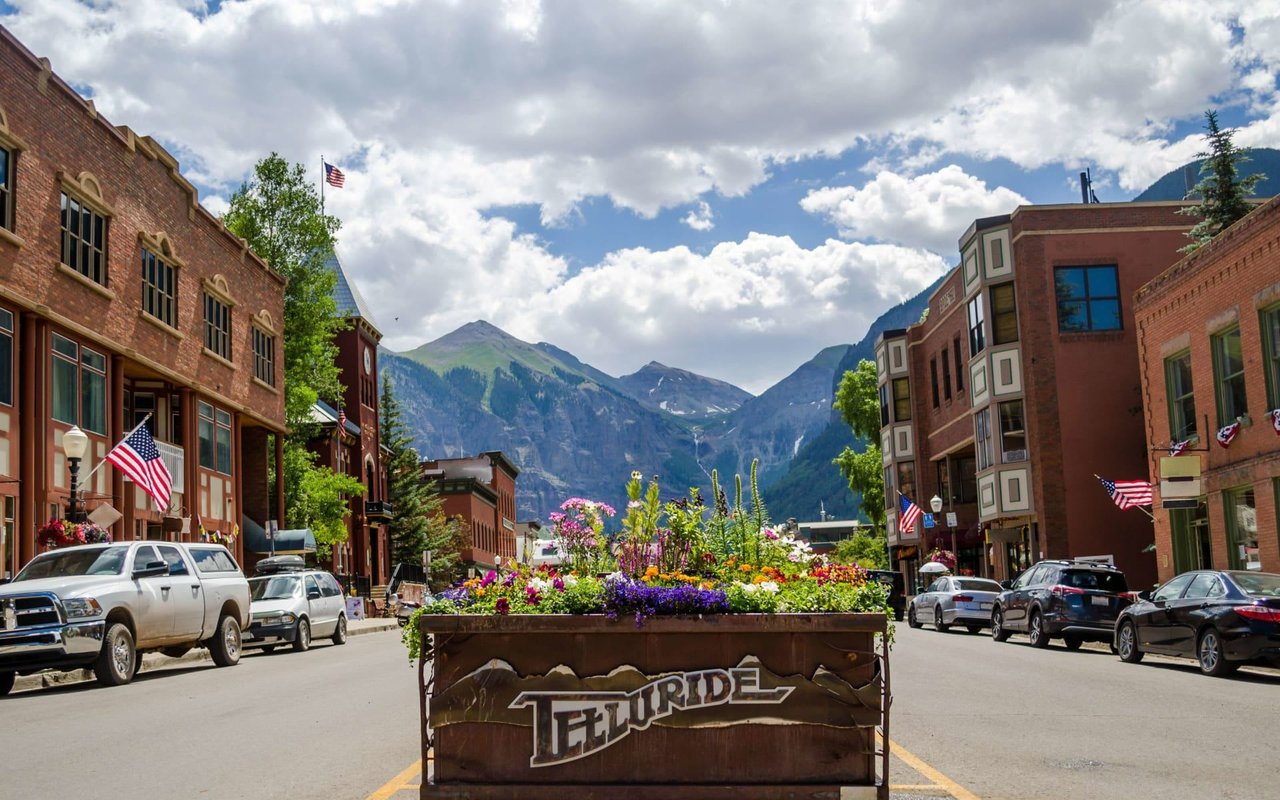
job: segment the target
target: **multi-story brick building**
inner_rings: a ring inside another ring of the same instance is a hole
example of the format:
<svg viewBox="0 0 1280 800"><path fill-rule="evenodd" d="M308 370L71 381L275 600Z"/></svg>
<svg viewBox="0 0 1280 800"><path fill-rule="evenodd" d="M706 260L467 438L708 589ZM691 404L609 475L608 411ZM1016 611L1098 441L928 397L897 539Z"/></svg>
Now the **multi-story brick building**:
<svg viewBox="0 0 1280 800"><path fill-rule="evenodd" d="M446 516L460 518L466 535L466 543L460 557L460 569L464 574L472 575L498 566L500 558L502 564L516 564L516 521L515 490L519 469L500 451L486 451L475 457L424 461L422 465L423 479L434 483L442 498L442 511Z"/></svg>
<svg viewBox="0 0 1280 800"><path fill-rule="evenodd" d="M88 509L110 502L124 516L111 527L116 538L193 538L201 530L231 534L245 517L261 522L282 515L283 491L268 486L268 453L281 454L284 414L281 334L284 281L199 204L195 188L181 176L177 161L157 142L109 121L4 29L0 27L0 504L3 508L0 574L10 573L36 553L36 529L51 516L61 516L70 494L69 467L61 440L73 425L85 431L91 442L79 474L90 475L83 498ZM108 464L96 470L108 450L144 418L175 481L172 503L164 510ZM232 549L244 555L238 538Z"/></svg>
<svg viewBox="0 0 1280 800"><path fill-rule="evenodd" d="M1280 532L1277 528L1277 507L1280 503L1280 427L1274 416L1280 406L1280 198L1273 199L1141 288L1135 299L1147 439L1152 443L1149 467L1156 498L1155 521L1157 564L1161 582L1182 571L1199 568L1280 570ZM1193 507L1164 509L1161 495L1162 459L1174 442L1190 442L1182 457L1199 460L1201 496ZM1218 431L1238 424L1226 448L1218 443Z"/></svg>
<svg viewBox="0 0 1280 800"><path fill-rule="evenodd" d="M976 220L960 239L961 263L930 298L929 313L919 324L881 335L876 348L890 545L910 581L928 546L949 547L954 533L962 569L1007 579L1041 558L1109 556L1139 585L1155 578L1154 561L1144 550L1152 541L1152 522L1140 510L1119 511L1094 476L1125 480L1146 476L1146 441L1139 421L1142 412L1132 298L1136 289L1176 261L1190 220L1177 214L1179 202L1022 206L1009 215ZM944 504L940 527L899 535L896 529L899 491L928 511L935 494ZM956 513L956 527L945 526L946 512Z"/></svg>

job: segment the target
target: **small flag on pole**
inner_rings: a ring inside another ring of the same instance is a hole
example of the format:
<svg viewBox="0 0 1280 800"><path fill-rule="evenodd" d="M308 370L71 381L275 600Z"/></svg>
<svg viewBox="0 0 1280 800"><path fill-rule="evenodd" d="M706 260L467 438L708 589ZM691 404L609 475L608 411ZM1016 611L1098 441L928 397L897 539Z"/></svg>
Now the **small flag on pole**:
<svg viewBox="0 0 1280 800"><path fill-rule="evenodd" d="M324 163L325 175L325 179L328 184L336 188L343 188L345 180L345 175L339 168L326 162Z"/></svg>
<svg viewBox="0 0 1280 800"><path fill-rule="evenodd" d="M106 460L114 465L155 500L161 509L167 509L170 503L173 480L171 473L165 464L149 431L144 425L140 425L106 455Z"/></svg>
<svg viewBox="0 0 1280 800"><path fill-rule="evenodd" d="M913 502L905 495L900 495L900 513L898 529L901 534L909 534L914 531L916 523L921 517L923 513L921 508Z"/></svg>
<svg viewBox="0 0 1280 800"><path fill-rule="evenodd" d="M1187 449L1191 441L1192 440L1188 439L1170 444L1169 454L1172 458L1180 455Z"/></svg>
<svg viewBox="0 0 1280 800"><path fill-rule="evenodd" d="M1139 506L1148 506L1153 504L1152 487L1148 481L1140 480L1112 481L1095 475L1102 484L1117 507L1123 510Z"/></svg>
<svg viewBox="0 0 1280 800"><path fill-rule="evenodd" d="M1238 434L1241 427L1241 423L1237 421L1221 428L1216 435L1216 440L1224 449L1229 447Z"/></svg>
<svg viewBox="0 0 1280 800"><path fill-rule="evenodd" d="M344 409L340 406L338 410L338 427L340 433L345 432L347 417Z"/></svg>

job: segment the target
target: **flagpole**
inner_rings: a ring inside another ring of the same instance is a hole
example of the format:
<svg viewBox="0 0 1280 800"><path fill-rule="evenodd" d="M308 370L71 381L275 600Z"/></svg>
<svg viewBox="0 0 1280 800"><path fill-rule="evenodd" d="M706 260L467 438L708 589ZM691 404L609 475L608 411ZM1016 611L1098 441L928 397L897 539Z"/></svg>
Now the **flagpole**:
<svg viewBox="0 0 1280 800"><path fill-rule="evenodd" d="M323 220L325 213L325 193L324 184L326 183L325 166L325 161L322 153L321 160L322 160L321 177L321 191L320 195L321 203L321 215Z"/></svg>
<svg viewBox="0 0 1280 800"><path fill-rule="evenodd" d="M124 436L123 441L131 436L139 429L153 416L153 412L148 412L140 422ZM108 463L105 458L98 462L81 480L86 485L88 485L88 480L104 463Z"/></svg>

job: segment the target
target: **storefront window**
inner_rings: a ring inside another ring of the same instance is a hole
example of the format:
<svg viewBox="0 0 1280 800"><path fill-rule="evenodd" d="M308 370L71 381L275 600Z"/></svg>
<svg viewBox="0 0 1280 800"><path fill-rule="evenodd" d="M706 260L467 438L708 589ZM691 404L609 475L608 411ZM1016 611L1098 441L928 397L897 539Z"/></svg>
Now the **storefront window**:
<svg viewBox="0 0 1280 800"><path fill-rule="evenodd" d="M1202 503L1193 509L1173 509L1169 510L1172 534L1172 544L1175 572L1180 573L1192 570L1212 569L1212 552L1208 526L1207 507Z"/></svg>
<svg viewBox="0 0 1280 800"><path fill-rule="evenodd" d="M52 382L52 415L55 420L79 426L87 431L106 434L106 358L97 352L81 347L73 340L53 334Z"/></svg>
<svg viewBox="0 0 1280 800"><path fill-rule="evenodd" d="M0 309L0 404L13 405L13 346L14 318L12 313L4 309Z"/></svg>
<svg viewBox="0 0 1280 800"><path fill-rule="evenodd" d="M11 578L18 568L18 561L16 527L16 498L12 496L3 496L3 519L0 525L0 577Z"/></svg>
<svg viewBox="0 0 1280 800"><path fill-rule="evenodd" d="M1237 488L1223 492L1231 569L1261 570L1259 551L1255 495L1252 487Z"/></svg>
<svg viewBox="0 0 1280 800"><path fill-rule="evenodd" d="M232 469L231 458L231 417L229 413L202 402L198 404L199 462L201 467L214 470L226 474L231 474Z"/></svg>

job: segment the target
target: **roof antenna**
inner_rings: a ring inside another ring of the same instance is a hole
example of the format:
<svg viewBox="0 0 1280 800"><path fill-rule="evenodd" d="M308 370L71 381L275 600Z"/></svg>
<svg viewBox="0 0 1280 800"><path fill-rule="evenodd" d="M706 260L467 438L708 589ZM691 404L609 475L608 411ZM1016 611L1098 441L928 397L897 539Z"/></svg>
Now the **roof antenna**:
<svg viewBox="0 0 1280 800"><path fill-rule="evenodd" d="M1082 203L1088 204L1092 203L1096 204L1100 202L1093 190L1091 176L1089 169L1087 167L1086 171L1080 172L1081 193Z"/></svg>

